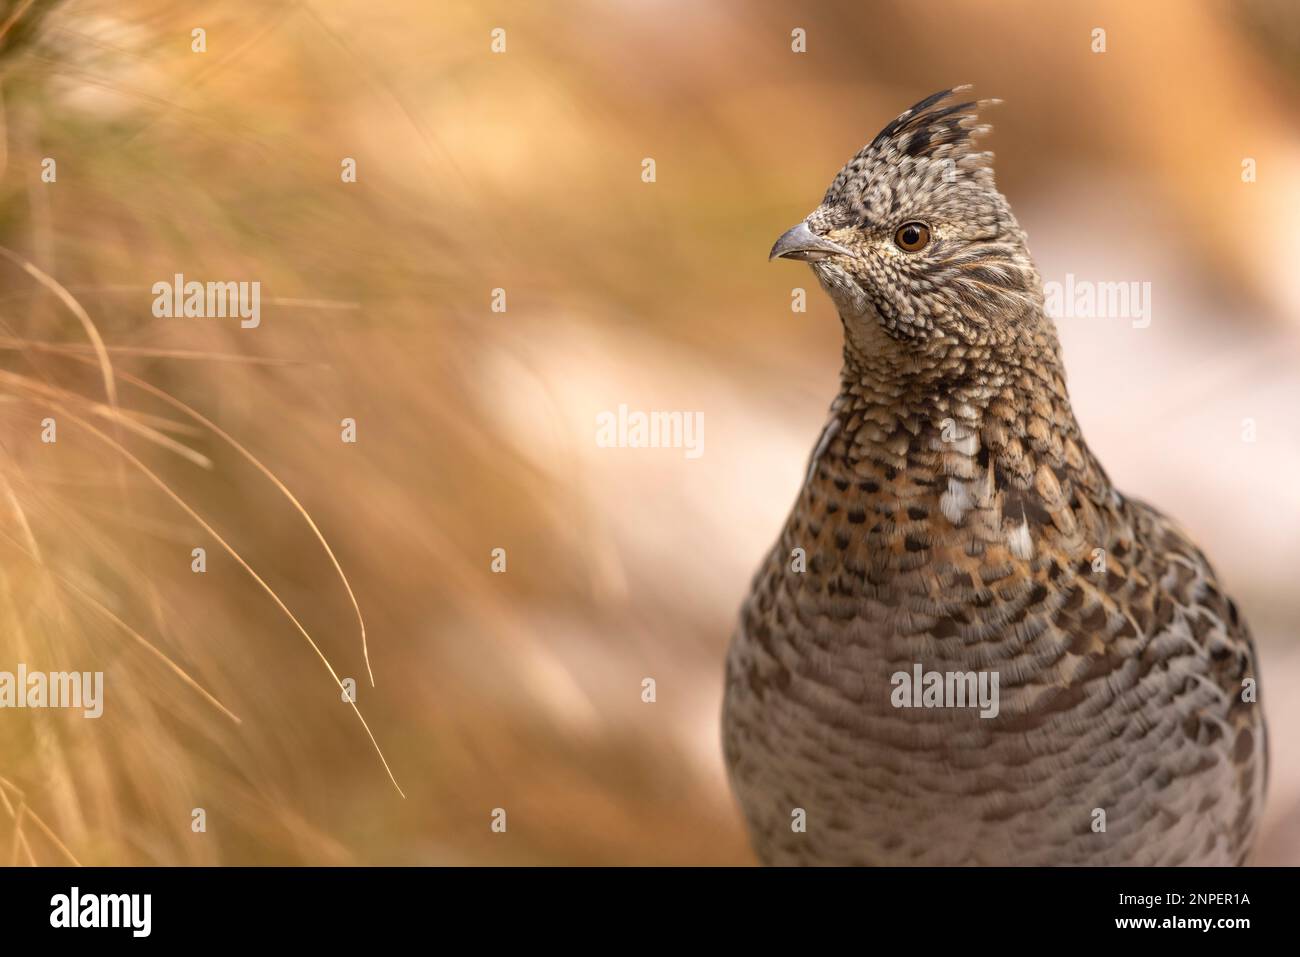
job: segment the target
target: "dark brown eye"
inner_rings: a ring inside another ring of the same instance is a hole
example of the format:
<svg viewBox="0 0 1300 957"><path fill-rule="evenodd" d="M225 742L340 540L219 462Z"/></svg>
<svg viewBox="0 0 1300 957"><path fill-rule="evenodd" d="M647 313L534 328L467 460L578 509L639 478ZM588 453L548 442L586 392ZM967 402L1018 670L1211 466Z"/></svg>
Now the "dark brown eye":
<svg viewBox="0 0 1300 957"><path fill-rule="evenodd" d="M895 242L903 250L909 252L916 252L922 249L930 242L930 228L921 222L909 222L899 227L895 234Z"/></svg>

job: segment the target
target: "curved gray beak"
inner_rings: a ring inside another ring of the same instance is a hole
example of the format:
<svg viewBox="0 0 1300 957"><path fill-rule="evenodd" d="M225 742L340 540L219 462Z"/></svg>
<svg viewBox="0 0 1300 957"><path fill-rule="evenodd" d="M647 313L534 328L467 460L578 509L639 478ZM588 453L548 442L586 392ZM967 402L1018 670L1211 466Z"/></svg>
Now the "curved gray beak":
<svg viewBox="0 0 1300 957"><path fill-rule="evenodd" d="M769 261L779 258L802 261L817 261L833 255L852 255L847 249L814 233L805 222L788 230L776 241L769 255Z"/></svg>

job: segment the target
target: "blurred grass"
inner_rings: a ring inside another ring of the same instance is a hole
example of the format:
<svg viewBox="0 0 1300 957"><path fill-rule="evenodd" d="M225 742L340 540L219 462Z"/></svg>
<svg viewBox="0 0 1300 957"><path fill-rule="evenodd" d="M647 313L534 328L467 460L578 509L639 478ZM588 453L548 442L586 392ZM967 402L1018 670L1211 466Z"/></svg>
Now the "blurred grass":
<svg viewBox="0 0 1300 957"><path fill-rule="evenodd" d="M788 274L762 269L770 239L813 206L836 167L888 118L928 91L965 80L1009 101L995 119L1000 183L1016 199L1049 195L1066 170L1137 174L1169 213L1158 242L1182 241L1186 263L1250 306L1233 323L1287 323L1287 163L1295 163L1294 88L1270 87L1277 65L1224 4L1046 9L1026 4L820 5L795 15L779 4L508 4L230 3L202 11L168 0L6 3L0 17L21 13L0 44L6 153L0 192L0 243L65 286L110 346L121 407L211 462L206 469L118 425L121 441L257 568L347 678L408 799L399 798L330 677L268 596L177 505L87 429L60 414L57 446L39 444L39 423L52 407L34 383L67 390L70 411L106 401L102 374L68 305L12 262L0 262L0 371L0 473L13 491L0 523L0 664L106 671L106 714L95 723L53 712L0 713L0 845L19 863L63 859L38 817L82 863L731 863L751 860L722 777L715 739L722 651L749 572L780 523L833 383L840 334L821 303L791 322ZM597 453L589 429L595 411L622 403L708 411L705 461ZM263 324L152 318L150 285L174 275L263 283ZM377 687L368 686L352 604L309 527L256 467L130 377L188 403L245 445L298 495L336 551L365 615ZM242 719L238 726L76 591L81 588ZM1269 161L1257 192L1243 195L1236 179L1243 142ZM1087 54L1087 31L1099 16L1111 31L1109 60ZM809 29L809 55L789 54L791 26ZM507 27L508 53L488 53L489 29ZM509 573L490 574L490 550L508 548ZM508 835L489 832L492 808L508 809ZM341 158L357 158L359 182L339 182ZM657 677L659 702L639 701L643 676ZM357 445L339 441L341 418L358 420ZM189 571L193 547L208 548L208 573ZM638 180L643 156L659 163L653 187ZM208 53L189 52L193 27L207 29ZM190 833L193 807L208 810L208 833ZM45 156L58 160L58 183L39 182ZM507 289L508 313L488 311L495 287ZM1258 594L1276 595L1278 575L1255 577Z"/></svg>

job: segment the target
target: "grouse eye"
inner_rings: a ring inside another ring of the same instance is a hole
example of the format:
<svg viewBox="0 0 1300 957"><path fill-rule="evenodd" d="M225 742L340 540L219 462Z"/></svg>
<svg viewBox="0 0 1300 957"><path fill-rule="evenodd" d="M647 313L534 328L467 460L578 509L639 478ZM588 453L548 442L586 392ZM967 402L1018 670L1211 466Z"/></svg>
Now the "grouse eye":
<svg viewBox="0 0 1300 957"><path fill-rule="evenodd" d="M898 228L894 238L898 247L908 252L916 252L922 249L930 242L930 231L928 226L920 222L908 222Z"/></svg>

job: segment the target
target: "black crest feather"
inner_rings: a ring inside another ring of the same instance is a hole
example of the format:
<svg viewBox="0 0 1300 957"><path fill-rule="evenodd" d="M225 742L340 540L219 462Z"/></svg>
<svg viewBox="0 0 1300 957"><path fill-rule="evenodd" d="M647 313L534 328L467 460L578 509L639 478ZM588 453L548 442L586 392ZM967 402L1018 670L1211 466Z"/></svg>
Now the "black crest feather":
<svg viewBox="0 0 1300 957"><path fill-rule="evenodd" d="M885 148L892 144L900 154L915 157L930 155L943 145L962 146L989 127L977 124L979 111L982 107L995 104L998 100L974 100L950 104L946 102L958 94L969 92L971 86L959 86L932 94L911 107L885 126L872 141L868 148Z"/></svg>
<svg viewBox="0 0 1300 957"><path fill-rule="evenodd" d="M992 128L978 121L981 108L1001 102L995 99L951 101L972 90L968 84L940 91L924 98L892 120L842 169L826 194L826 202L831 201L877 165L894 163L905 157L916 159L941 159L954 162L964 160L974 167L986 162L990 154L976 153L973 149L974 140Z"/></svg>

